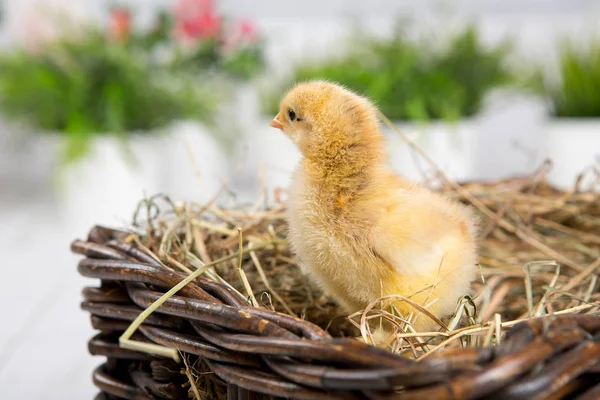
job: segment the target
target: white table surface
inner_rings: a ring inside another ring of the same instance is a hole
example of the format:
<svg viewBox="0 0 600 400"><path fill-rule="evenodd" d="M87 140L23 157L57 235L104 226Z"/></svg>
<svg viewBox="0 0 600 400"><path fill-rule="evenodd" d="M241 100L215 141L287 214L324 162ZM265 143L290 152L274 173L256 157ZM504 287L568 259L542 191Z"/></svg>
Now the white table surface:
<svg viewBox="0 0 600 400"><path fill-rule="evenodd" d="M85 237L85 232L75 232L73 225L64 220L56 204L46 198L10 199L0 197L0 257L1 263L0 318L0 399L91 399L97 391L92 385L91 376L94 367L102 362L102 358L89 356L87 349L87 341L93 334L88 315L79 308L82 287L86 284L94 284L94 281L80 277L76 270L79 257L70 253L69 244L76 236ZM83 215L79 222L86 223Z"/></svg>

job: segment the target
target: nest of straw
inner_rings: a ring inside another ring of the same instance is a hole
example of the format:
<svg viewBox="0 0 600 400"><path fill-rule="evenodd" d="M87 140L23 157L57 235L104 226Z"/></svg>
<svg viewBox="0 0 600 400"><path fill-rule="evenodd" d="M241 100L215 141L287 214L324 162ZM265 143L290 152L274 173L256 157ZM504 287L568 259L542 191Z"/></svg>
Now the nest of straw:
<svg viewBox="0 0 600 400"><path fill-rule="evenodd" d="M133 225L125 240L151 260L174 273L190 274L201 269L204 279L220 284L247 301L249 305L274 311L314 323L333 336L369 341L368 320L381 320L395 326L397 333L390 338L387 351L418 361L466 347L480 348L501 344L505 330L532 317L572 314L597 314L600 309L600 293L597 280L600 269L600 194L592 191L580 192L576 186L565 192L549 187L541 173L531 177L490 183L446 184L441 188L447 195L473 207L481 216L483 223L480 251L481 280L475 283L473 292L457 300L456 313L433 332L417 332L411 326L378 309L376 300L369 308L348 316L304 276L296 264L286 241L285 204L280 201L268 209L258 206L236 209L223 209L214 204L174 203L164 196L157 196L143 201L135 214ZM186 376L190 397L225 398L228 385L198 358L187 362L181 372ZM73 250L90 256L90 249L76 242Z"/></svg>
<svg viewBox="0 0 600 400"><path fill-rule="evenodd" d="M479 246L481 279L474 283L474 292L457 300L457 308L453 317L442 329L453 333L435 335L452 339L463 332L480 331L499 323L505 329L528 317L573 312L594 312L600 299L600 286L597 281L600 268L600 192L577 192L577 187L565 192L554 189L539 174L531 177L488 183L449 184L441 189L446 195L473 207L484 221ZM234 257L207 272L211 278L230 286L247 297L250 304L263 307L313 322L337 337L359 336L366 331L360 324L365 322L364 313L379 318L391 318L377 311L376 302L370 310L347 315L300 271L287 244L283 201L266 211L255 206L245 210L222 209L213 204L208 206L188 203L175 205L164 197L158 196L143 203L144 213L137 212L133 225L146 231L136 238L145 248L172 268L186 272L229 255L236 255L240 249L251 249L241 259ZM396 335L399 343L389 349L401 353L407 350L407 342L401 332ZM476 339L476 345L489 344L493 337L483 343ZM397 324L400 331L408 329ZM403 333L415 336L415 331Z"/></svg>

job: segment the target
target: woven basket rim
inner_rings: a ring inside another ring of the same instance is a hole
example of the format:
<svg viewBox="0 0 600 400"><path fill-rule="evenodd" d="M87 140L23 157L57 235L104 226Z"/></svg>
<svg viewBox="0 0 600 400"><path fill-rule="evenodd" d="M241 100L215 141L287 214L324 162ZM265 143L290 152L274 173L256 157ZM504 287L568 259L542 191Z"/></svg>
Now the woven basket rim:
<svg viewBox="0 0 600 400"><path fill-rule="evenodd" d="M600 378L600 317L588 314L572 314L542 317L519 323L509 330L501 344L495 347L456 349L436 354L421 361L415 361L355 340L334 338L313 323L268 309L250 306L244 298L224 285L199 277L168 300L146 320L137 333L138 339L176 348L182 352L202 357L213 371L225 381L249 391L276 396L310 399L316 398L349 399L390 397L395 389L402 388L398 398L478 398L492 394L505 396L550 394L581 382L585 372ZM93 354L139 362L151 362L156 357L120 348L114 341L114 332L122 332L137 315L165 292L187 276L183 273L168 270L126 240L127 232L96 226L91 230L87 241L75 240L71 246L72 251L86 257L78 263L78 272L85 277L100 279L105 285L84 289L82 308L92 315L92 326L101 332L89 341L89 350ZM133 382L146 381L145 389L134 386L124 389L124 383L110 377L108 365L103 365L94 372L94 382L103 392L127 398L159 397L149 378L138 371ZM570 378L548 385L548 379L560 372ZM577 372L571 365L572 360L578 360ZM532 372L536 365L545 365L540 371Z"/></svg>

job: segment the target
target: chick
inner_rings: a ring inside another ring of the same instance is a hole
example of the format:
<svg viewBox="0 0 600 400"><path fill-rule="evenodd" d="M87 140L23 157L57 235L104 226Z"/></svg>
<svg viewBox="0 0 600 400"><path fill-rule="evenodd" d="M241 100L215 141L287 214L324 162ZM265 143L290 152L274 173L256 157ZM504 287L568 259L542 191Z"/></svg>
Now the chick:
<svg viewBox="0 0 600 400"><path fill-rule="evenodd" d="M302 268L349 312L361 310L374 300L388 295L400 295L424 306L434 315L442 317L453 312L460 297L468 292L476 273L476 222L466 208L395 174L390 168L375 106L368 100L336 84L324 81L311 81L297 84L282 99L278 113L270 125L281 130L294 141L303 156L292 178L287 209L290 242ZM431 329L434 325L430 319L422 315L409 303L397 298L384 306L389 310L392 306L406 318L418 316L412 323L417 330Z"/></svg>

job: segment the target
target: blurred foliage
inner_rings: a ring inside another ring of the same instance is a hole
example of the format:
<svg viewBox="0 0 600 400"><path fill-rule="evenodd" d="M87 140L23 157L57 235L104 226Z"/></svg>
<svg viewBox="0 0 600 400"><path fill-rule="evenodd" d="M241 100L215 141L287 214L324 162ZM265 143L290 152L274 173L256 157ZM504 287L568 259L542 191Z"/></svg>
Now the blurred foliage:
<svg viewBox="0 0 600 400"><path fill-rule="evenodd" d="M224 54L219 50L220 46L216 40L211 39L202 41L195 45L193 49L184 49L177 52L170 64L170 68L178 70L185 70L189 72L211 72L224 74L229 78L243 81L248 80L262 72L264 68L264 63L262 47L258 46L251 46L240 48L235 51Z"/></svg>
<svg viewBox="0 0 600 400"><path fill-rule="evenodd" d="M600 117L600 40L590 42L588 46L582 48L580 44L574 44L570 42L564 42L559 51L559 74L558 79L552 79L547 73L544 77L541 68L539 72L542 82L541 86L542 92L550 99L553 114L558 117Z"/></svg>
<svg viewBox="0 0 600 400"><path fill-rule="evenodd" d="M179 120L190 119L211 123L217 118L218 106L231 92L233 81L249 79L264 68L262 41L255 26L249 21L227 21L217 13L214 0L177 0L172 10L158 10L149 29L134 29L134 17L129 8L117 5L110 6L106 29L87 26L69 33L62 27L62 21L53 21L61 35L55 38L37 37L34 41L34 46L0 54L0 111L8 118L31 125L39 131L60 134L67 138L66 149L63 159L66 163L79 159L87 153L91 141L95 136L112 134L123 139L135 133L146 134L160 130ZM222 144L231 144L231 134L213 124L211 131Z"/></svg>
<svg viewBox="0 0 600 400"><path fill-rule="evenodd" d="M182 73L173 74L153 64L144 52L136 51L123 43L110 42L101 31L90 30L76 40L62 40L46 45L43 50L36 52L21 50L0 54L0 110L9 118L24 122L46 132L63 134L69 139L64 161L69 162L81 157L87 152L89 141L96 135L114 134L124 136L132 132L144 133L162 128L175 120L190 119L209 121L215 111L215 96L197 82L197 78Z"/></svg>
<svg viewBox="0 0 600 400"><path fill-rule="evenodd" d="M256 45L242 48L237 51L230 54L227 54L221 59L220 64L224 70L229 72L232 76L243 79L248 79L259 74L265 68L265 63L263 55L262 46Z"/></svg>
<svg viewBox="0 0 600 400"><path fill-rule="evenodd" d="M208 71L221 73L233 79L247 80L262 72L265 66L263 50L264 42L254 24L247 20L236 21L227 19L218 13L214 1L208 0L178 0L172 12L160 10L157 14L153 28L147 32L132 32L127 39L132 44L151 52L169 49L171 53L168 63L171 68L193 71ZM125 8L116 8L112 14L118 19L119 15L130 12Z"/></svg>
<svg viewBox="0 0 600 400"><path fill-rule="evenodd" d="M455 120L475 114L481 109L485 94L493 88L514 83L516 79L504 63L512 48L508 40L490 49L482 43L476 27L471 24L442 44L410 40L399 25L391 37L383 39L357 34L352 40L351 50L342 57L331 58L320 62L298 65L293 72L291 79L264 98L266 111L275 113L280 94L295 82L313 79L325 79L340 83L357 92L370 97L387 117L398 120Z"/></svg>

